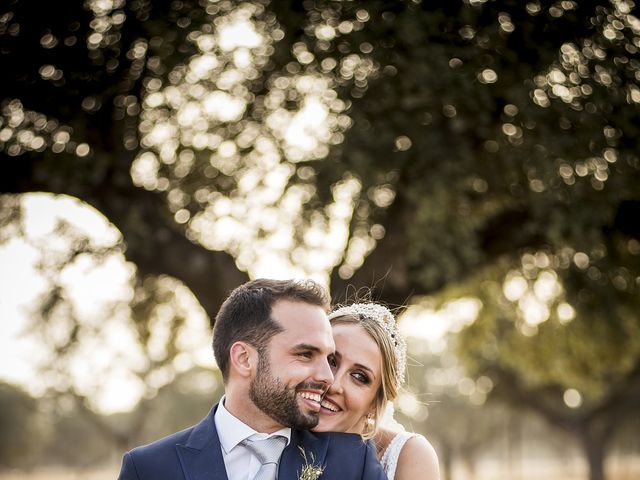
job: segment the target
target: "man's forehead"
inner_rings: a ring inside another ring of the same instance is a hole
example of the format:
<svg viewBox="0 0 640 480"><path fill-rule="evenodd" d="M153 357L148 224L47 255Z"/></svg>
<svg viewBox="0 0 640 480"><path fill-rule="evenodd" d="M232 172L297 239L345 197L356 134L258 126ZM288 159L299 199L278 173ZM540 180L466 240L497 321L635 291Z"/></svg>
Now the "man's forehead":
<svg viewBox="0 0 640 480"><path fill-rule="evenodd" d="M299 301L284 299L280 299L273 303L271 310L271 316L273 320L279 321L283 320L296 319L300 322L307 321L307 322L316 321L320 321L325 324L330 326L327 314L322 307L309 303Z"/></svg>
<svg viewBox="0 0 640 480"><path fill-rule="evenodd" d="M272 311L272 319L279 324L282 329L277 336L288 337L293 336L297 343L309 343L310 339L314 339L312 343L320 342L323 343L330 343L332 349L334 346L330 323L327 316L322 307L307 303L284 300L280 300L274 304Z"/></svg>

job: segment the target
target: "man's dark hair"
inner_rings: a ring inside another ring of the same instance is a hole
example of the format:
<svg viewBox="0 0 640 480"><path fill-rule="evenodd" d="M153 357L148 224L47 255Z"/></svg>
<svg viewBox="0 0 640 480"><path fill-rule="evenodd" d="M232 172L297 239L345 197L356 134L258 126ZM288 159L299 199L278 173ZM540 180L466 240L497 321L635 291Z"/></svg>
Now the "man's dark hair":
<svg viewBox="0 0 640 480"><path fill-rule="evenodd" d="M237 341L247 342L263 354L271 337L283 330L282 326L271 318L272 305L279 300L286 300L320 306L327 313L330 307L330 298L325 288L321 285L312 280L287 280L257 279L248 282L234 289L222 305L215 319L213 337L213 347L215 359L226 383L229 373L229 365L230 347Z"/></svg>

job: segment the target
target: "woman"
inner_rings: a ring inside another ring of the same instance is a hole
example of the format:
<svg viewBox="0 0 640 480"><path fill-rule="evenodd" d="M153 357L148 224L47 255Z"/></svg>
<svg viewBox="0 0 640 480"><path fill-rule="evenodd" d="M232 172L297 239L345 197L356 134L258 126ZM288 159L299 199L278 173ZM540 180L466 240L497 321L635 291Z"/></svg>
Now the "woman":
<svg viewBox="0 0 640 480"><path fill-rule="evenodd" d="M390 480L439 480L438 459L432 446L422 435L406 432L399 424L388 422L381 426L381 420L386 409L396 397L403 382L406 363L406 346L397 328L393 314L384 306L372 303L356 303L336 310L329 315L336 345L336 357L334 367L334 382L323 399L320 415L320 422L314 431L335 431L357 433L366 439L372 439L376 446L378 456Z"/></svg>

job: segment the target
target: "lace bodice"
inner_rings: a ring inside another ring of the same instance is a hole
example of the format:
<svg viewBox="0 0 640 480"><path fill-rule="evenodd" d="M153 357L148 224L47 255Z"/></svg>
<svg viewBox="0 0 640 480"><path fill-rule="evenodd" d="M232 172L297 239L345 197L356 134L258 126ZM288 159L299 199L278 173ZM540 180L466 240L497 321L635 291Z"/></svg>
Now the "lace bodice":
<svg viewBox="0 0 640 480"><path fill-rule="evenodd" d="M381 459L381 463L386 474L389 480L394 480L398 461L402 448L410 438L419 436L419 434L410 432L402 431L395 435L387 447Z"/></svg>

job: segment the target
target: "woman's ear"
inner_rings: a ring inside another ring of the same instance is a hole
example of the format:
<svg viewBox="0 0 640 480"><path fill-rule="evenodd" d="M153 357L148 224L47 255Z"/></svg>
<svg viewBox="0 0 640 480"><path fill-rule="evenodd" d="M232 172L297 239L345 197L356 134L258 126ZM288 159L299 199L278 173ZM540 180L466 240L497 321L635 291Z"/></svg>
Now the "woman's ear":
<svg viewBox="0 0 640 480"><path fill-rule="evenodd" d="M230 370L242 377L249 378L253 376L257 367L257 361L258 357L256 349L247 343L240 341L233 343L230 349Z"/></svg>

